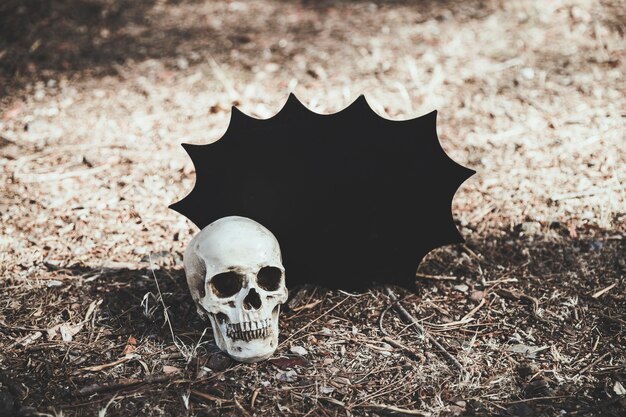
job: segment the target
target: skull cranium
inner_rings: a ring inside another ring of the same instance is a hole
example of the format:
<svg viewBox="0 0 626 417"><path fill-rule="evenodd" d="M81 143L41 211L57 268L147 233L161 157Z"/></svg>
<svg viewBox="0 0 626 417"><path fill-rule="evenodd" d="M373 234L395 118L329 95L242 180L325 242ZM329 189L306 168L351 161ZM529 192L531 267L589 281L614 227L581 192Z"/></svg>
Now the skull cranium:
<svg viewBox="0 0 626 417"><path fill-rule="evenodd" d="M184 267L191 295L201 316L208 316L211 322L217 346L235 359L242 362L255 362L266 359L274 353L278 343L278 318L281 304L287 300L288 294L278 241L268 229L248 218L232 216L220 219L203 228L191 241L184 254Z"/></svg>

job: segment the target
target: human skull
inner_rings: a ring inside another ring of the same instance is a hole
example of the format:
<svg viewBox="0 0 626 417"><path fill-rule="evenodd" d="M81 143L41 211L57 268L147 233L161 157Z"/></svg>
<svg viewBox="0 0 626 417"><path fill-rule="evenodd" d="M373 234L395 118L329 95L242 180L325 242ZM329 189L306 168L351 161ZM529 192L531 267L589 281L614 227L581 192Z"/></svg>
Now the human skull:
<svg viewBox="0 0 626 417"><path fill-rule="evenodd" d="M193 238L184 254L184 266L188 285L199 314L210 319L217 346L236 360L249 363L261 361L272 355L278 345L278 321L280 306L288 297L279 244L273 234L263 226L248 218L232 216L220 219L208 225Z"/></svg>

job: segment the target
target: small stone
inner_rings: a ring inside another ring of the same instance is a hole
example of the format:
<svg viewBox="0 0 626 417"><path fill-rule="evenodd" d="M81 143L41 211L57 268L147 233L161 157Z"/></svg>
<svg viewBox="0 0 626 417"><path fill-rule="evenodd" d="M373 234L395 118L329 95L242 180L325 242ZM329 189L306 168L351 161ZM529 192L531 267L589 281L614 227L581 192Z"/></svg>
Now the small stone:
<svg viewBox="0 0 626 417"><path fill-rule="evenodd" d="M469 286L465 284L458 284L460 285L455 285L453 288L457 291L464 293L467 293L469 289Z"/></svg>
<svg viewBox="0 0 626 417"><path fill-rule="evenodd" d="M507 351L515 353L522 354L530 358L534 357L537 351L541 350L542 349L535 346L519 343L507 347Z"/></svg>
<svg viewBox="0 0 626 417"><path fill-rule="evenodd" d="M526 235L530 236L539 234L541 231L541 224L538 222L532 221L528 221L517 225L517 229L518 229L520 235Z"/></svg>
<svg viewBox="0 0 626 417"><path fill-rule="evenodd" d="M470 296L470 299L473 301L479 302L480 301L486 296L486 292L484 291L473 291Z"/></svg>
<svg viewBox="0 0 626 417"><path fill-rule="evenodd" d="M176 63L177 67L181 70L185 70L188 69L189 65L189 63L187 59L183 57L181 57L177 59Z"/></svg>
<svg viewBox="0 0 626 417"><path fill-rule="evenodd" d="M539 370L537 366L533 364L522 364L524 365L520 365L517 369L518 374L522 377L524 378L533 375L539 371L537 370Z"/></svg>
<svg viewBox="0 0 626 417"><path fill-rule="evenodd" d="M528 68L523 68L521 71L521 75L525 78L529 80L532 80L535 76L535 70L534 72L533 68L530 68L526 67Z"/></svg>
<svg viewBox="0 0 626 417"><path fill-rule="evenodd" d="M224 353L220 352L215 352L210 358L208 362L208 367L215 371L222 371L227 369L232 363L232 359Z"/></svg>
<svg viewBox="0 0 626 417"><path fill-rule="evenodd" d="M269 63L265 65L265 71L272 73L277 72L280 68L280 66L278 64L274 63Z"/></svg>
<svg viewBox="0 0 626 417"><path fill-rule="evenodd" d="M458 404L450 405L448 408L448 409L452 416L460 416L461 414L465 412L465 407L457 405L459 404L457 403Z"/></svg>
<svg viewBox="0 0 626 417"><path fill-rule="evenodd" d="M199 368L195 375L195 379L201 379L207 376L212 371L208 368L206 367L202 367L200 368Z"/></svg>
<svg viewBox="0 0 626 417"><path fill-rule="evenodd" d="M520 404L516 404L508 408L509 415L520 417L531 417L535 415L535 414L532 408L531 408L526 404L522 403Z"/></svg>
<svg viewBox="0 0 626 417"><path fill-rule="evenodd" d="M603 242L594 240L595 241L592 241L590 245L590 249L593 251L597 251L603 248Z"/></svg>
<svg viewBox="0 0 626 417"><path fill-rule="evenodd" d="M293 370L291 370L284 372L280 372L276 375L276 379L282 382L292 382L296 381L298 377L297 373Z"/></svg>
<svg viewBox="0 0 626 417"><path fill-rule="evenodd" d="M527 398L531 398L551 395L551 391L549 385L547 381L542 379L538 379L530 382L524 387L524 391L527 397Z"/></svg>
<svg viewBox="0 0 626 417"><path fill-rule="evenodd" d="M555 220L550 222L549 227L551 229L559 229L563 227L562 223L558 221Z"/></svg>
<svg viewBox="0 0 626 417"><path fill-rule="evenodd" d="M292 346L290 350L293 353L301 356L305 356L309 353L308 352L304 347L298 346Z"/></svg>
<svg viewBox="0 0 626 417"><path fill-rule="evenodd" d="M323 327L319 332L320 335L327 336L333 336L333 332L329 328Z"/></svg>

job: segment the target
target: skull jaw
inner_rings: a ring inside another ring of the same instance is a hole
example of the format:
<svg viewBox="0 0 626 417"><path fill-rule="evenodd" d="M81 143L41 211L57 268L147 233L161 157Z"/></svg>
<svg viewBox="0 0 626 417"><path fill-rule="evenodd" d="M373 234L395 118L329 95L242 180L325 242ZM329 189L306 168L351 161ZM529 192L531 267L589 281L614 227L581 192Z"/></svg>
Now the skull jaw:
<svg viewBox="0 0 626 417"><path fill-rule="evenodd" d="M276 349L270 343L271 336L265 339L257 339L247 342L237 340L228 342L225 349L226 353L235 360L245 363L253 363L265 360L272 356ZM276 347L276 341L272 344Z"/></svg>
<svg viewBox="0 0 626 417"><path fill-rule="evenodd" d="M238 339L229 337L227 334L225 325L218 322L214 315L209 313L208 315L212 325L214 337L217 347L222 351L226 353L232 358L237 361L245 363L255 363L269 358L275 352L278 345L278 321L273 319L267 336L262 338L256 338L249 340Z"/></svg>

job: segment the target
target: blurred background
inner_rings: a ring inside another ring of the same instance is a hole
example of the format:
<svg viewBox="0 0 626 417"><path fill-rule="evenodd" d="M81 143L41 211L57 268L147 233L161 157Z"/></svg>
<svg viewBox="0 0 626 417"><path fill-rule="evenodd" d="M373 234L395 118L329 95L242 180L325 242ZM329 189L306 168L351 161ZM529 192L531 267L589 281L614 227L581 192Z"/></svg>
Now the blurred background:
<svg viewBox="0 0 626 417"><path fill-rule="evenodd" d="M470 309L479 301L470 297L472 290L490 288L486 283L512 278L546 310L561 311L542 329L554 345L564 320L590 320L573 331L581 341L601 322L588 312L593 306L620 320L594 336L611 338L606 352L623 347L626 207L626 116L625 43L626 7L623 0L468 1L371 1L31 0L4 0L0 5L0 272L5 290L0 293L0 323L28 319L22 327L44 328L62 320L65 307L32 301L63 295L86 307L81 287L73 282L109 270L145 271L151 264L183 283L181 253L197 228L166 206L185 196L194 186L193 166L180 143L211 143L225 133L233 104L254 117L267 118L279 111L291 91L314 112L335 113L363 93L378 114L402 121L438 109L438 132L443 147L454 160L479 172L457 191L452 214L468 244L436 251L420 268L424 274L454 276L456 283L426 281L421 299L457 294ZM508 360L481 352L473 359L478 383L457 389L483 401L503 400L524 391L507 372ZM562 388L564 380L581 390L587 382L604 394L588 394L590 404L610 397L619 378L580 380L579 369L598 354L591 340L586 357L559 345L546 366L560 374L549 383ZM406 405L445 414L452 404L432 394ZM510 318L526 308L518 300L513 312L496 311L501 299L494 295L496 302L483 319L526 322L526 317ZM444 371L430 370L438 386L456 379ZM20 349L4 359L20 370ZM5 330L4 335L20 341L29 331ZM184 286L170 288L186 304ZM139 305L142 290L134 287L132 303ZM615 284L602 298L590 295ZM429 307L414 306L417 315L426 315ZM33 405L63 401L37 398ZM331 304L339 294L323 294ZM623 352L611 362L624 364ZM484 339L483 349L498 351ZM496 412L498 406L487 406L482 412ZM509 376L495 378L499 368ZM484 385L485 374L495 383Z"/></svg>

